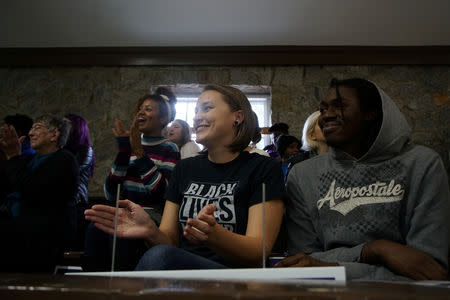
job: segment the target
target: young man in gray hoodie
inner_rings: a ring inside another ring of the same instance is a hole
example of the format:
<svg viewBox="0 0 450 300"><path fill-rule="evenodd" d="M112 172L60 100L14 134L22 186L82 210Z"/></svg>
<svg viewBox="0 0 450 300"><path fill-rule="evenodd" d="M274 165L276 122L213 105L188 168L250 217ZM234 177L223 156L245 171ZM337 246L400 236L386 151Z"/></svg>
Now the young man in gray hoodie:
<svg viewBox="0 0 450 300"><path fill-rule="evenodd" d="M287 182L289 199L286 207L289 257L278 263L277 267L344 265L348 279L401 280L409 279L422 280L432 279L439 280L446 279L448 264L448 241L449 189L446 171L438 154L427 147L410 144L410 129L404 116L385 92L369 81L357 78L339 81L333 80L326 98L320 104L319 124L330 148L329 152L297 164L290 172Z"/></svg>

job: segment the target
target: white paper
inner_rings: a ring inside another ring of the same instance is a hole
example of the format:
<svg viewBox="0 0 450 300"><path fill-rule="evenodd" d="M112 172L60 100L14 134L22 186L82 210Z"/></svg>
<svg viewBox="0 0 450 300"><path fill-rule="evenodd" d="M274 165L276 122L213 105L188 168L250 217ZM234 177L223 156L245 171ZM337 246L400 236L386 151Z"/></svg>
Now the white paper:
<svg viewBox="0 0 450 300"><path fill-rule="evenodd" d="M143 271L121 272L91 272L71 273L66 275L73 276L96 276L119 277L161 278L174 279L216 280L222 280L241 281L245 280L266 281L317 281L315 280L334 282L346 282L345 267L339 266L337 267L316 267L294 268L277 268L255 269L214 269L192 270L155 271Z"/></svg>

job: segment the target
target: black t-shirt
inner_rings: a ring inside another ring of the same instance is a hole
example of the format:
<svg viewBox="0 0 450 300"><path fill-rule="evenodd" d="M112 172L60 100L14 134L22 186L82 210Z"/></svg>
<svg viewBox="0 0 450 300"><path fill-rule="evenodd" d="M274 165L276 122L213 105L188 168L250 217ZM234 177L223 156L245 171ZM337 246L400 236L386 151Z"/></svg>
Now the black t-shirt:
<svg viewBox="0 0 450 300"><path fill-rule="evenodd" d="M202 208L207 204L214 203L217 208L214 214L218 223L227 229L238 234L245 235L247 226L249 207L262 202L262 183L266 182L266 201L283 198L285 191L282 171L278 162L271 158L243 151L233 161L222 164L210 162L205 154L185 159L178 162L174 169L170 183L164 198L179 205L179 221L182 232L188 218L195 218ZM236 267L233 263L226 261L209 248L203 245L194 245L182 236L180 247L194 253L226 265Z"/></svg>

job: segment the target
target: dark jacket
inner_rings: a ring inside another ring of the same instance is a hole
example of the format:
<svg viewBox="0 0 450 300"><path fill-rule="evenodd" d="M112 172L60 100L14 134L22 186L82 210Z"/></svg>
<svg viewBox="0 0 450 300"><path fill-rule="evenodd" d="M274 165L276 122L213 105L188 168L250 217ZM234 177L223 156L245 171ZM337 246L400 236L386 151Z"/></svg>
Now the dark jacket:
<svg viewBox="0 0 450 300"><path fill-rule="evenodd" d="M76 158L79 165L79 183L77 189L76 199L76 203L84 206L88 204L88 182L91 177L93 165L94 161L93 162L94 153L92 147L81 147L75 155Z"/></svg>
<svg viewBox="0 0 450 300"><path fill-rule="evenodd" d="M76 226L76 219L75 196L78 179L78 165L74 156L68 151L60 149L41 162L37 168L33 170L29 167L37 155L17 156L7 161L0 170L0 204L3 209L0 216L0 229L2 244L0 248L0 270L19 271L51 271L60 258L64 248L70 244L75 236Z"/></svg>

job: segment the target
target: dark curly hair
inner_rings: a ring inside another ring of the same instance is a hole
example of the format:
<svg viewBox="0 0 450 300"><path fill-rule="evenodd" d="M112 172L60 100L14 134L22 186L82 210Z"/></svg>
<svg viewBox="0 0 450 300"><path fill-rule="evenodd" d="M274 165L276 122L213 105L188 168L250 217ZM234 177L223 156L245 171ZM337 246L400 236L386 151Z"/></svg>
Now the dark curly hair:
<svg viewBox="0 0 450 300"><path fill-rule="evenodd" d="M178 103L174 93L167 88L163 87L158 87L153 94L147 94L139 98L135 108L135 113L138 112L142 104L146 100L153 100L158 102L159 111L162 117L167 117L167 120L162 128L166 127L168 123L174 120L176 113L175 104ZM170 112L168 111L170 107Z"/></svg>

